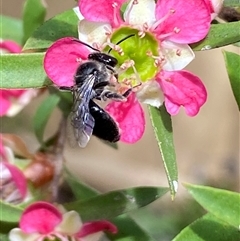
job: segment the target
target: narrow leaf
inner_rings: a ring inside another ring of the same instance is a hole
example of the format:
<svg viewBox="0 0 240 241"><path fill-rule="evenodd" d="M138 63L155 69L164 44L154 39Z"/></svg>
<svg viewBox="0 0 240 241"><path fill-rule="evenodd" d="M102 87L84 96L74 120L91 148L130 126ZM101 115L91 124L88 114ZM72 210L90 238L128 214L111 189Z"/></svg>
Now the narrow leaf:
<svg viewBox="0 0 240 241"><path fill-rule="evenodd" d="M2 222L17 223L19 221L22 211L19 207L11 205L12 204L6 203L0 200L1 213L0 218L0 222Z"/></svg>
<svg viewBox="0 0 240 241"><path fill-rule="evenodd" d="M229 78L234 96L236 100L239 110L240 110L240 70L240 55L235 53L232 53L227 51L223 51L226 66Z"/></svg>
<svg viewBox="0 0 240 241"><path fill-rule="evenodd" d="M35 133L37 138L40 143L43 143L43 137L45 128L48 121L55 107L56 107L60 100L60 97L57 95L50 95L42 102L40 106L37 110L33 119L34 129Z"/></svg>
<svg viewBox="0 0 240 241"><path fill-rule="evenodd" d="M240 30L239 32L240 26L240 21L236 22L218 24L212 24L209 32L206 38L199 42L191 45L192 50L209 50L211 49L220 47L235 43L240 41Z"/></svg>
<svg viewBox="0 0 240 241"><path fill-rule="evenodd" d="M29 38L24 47L24 50L29 49L45 49L47 48L54 42L58 39L69 36L76 37L77 39L78 35L77 26L79 20L77 16L74 12L73 9L72 9L58 15L47 21L36 30L30 38Z"/></svg>
<svg viewBox="0 0 240 241"><path fill-rule="evenodd" d="M0 15L0 24L1 28L0 37L2 39L6 39L15 41L20 44L22 44L23 36L23 25L21 20L6 16L2 15Z"/></svg>
<svg viewBox="0 0 240 241"><path fill-rule="evenodd" d="M214 215L218 218L238 228L240 224L239 213L240 201L240 194L238 193L233 192L221 189L214 188L210 187L187 184L184 184L188 191L199 204L203 206L206 210Z"/></svg>
<svg viewBox="0 0 240 241"><path fill-rule="evenodd" d="M224 0L224 6L233 7L240 7L240 0Z"/></svg>
<svg viewBox="0 0 240 241"><path fill-rule="evenodd" d="M133 219L126 215L122 215L118 217L111 220L110 221L114 223L118 228L118 233L114 235L109 235L110 238L111 236L111 240L122 240L123 237L125 241L131 241L133 236L136 240L143 241L154 241L147 233L147 232L140 227ZM67 182L70 186L77 199L83 201L99 195L99 192L96 190L83 183L78 180L65 168L66 173L65 174L66 180ZM130 239L126 238L130 236Z"/></svg>
<svg viewBox="0 0 240 241"><path fill-rule="evenodd" d="M1 55L1 62L0 75L1 77L0 88L9 88L7 89L16 88L33 88L46 86L52 84L52 83L46 76L45 72L43 68L43 61L44 53L29 53L27 54L5 54Z"/></svg>
<svg viewBox="0 0 240 241"><path fill-rule="evenodd" d="M158 145L161 153L164 166L165 170L168 180L172 197L173 199L177 191L178 174L177 167L176 158L173 140L172 125L171 118L169 114L168 114L164 105L158 109L154 107L149 107L149 110L150 116L154 130Z"/></svg>
<svg viewBox="0 0 240 241"><path fill-rule="evenodd" d="M43 5L44 1L40 0L26 0L24 5L23 14L23 20L24 38L24 42L31 36L35 29L41 25L44 21L46 14L46 6Z"/></svg>
<svg viewBox="0 0 240 241"><path fill-rule="evenodd" d="M70 203L64 205L67 210L75 210L80 214L84 221L90 220L101 219L110 219L125 213L144 206L154 201L164 195L168 190L168 188L160 187L138 187L134 188L114 191L94 197L85 201L78 201Z"/></svg>
<svg viewBox="0 0 240 241"><path fill-rule="evenodd" d="M201 218L197 220L182 230L172 241L216 241L239 241L240 239L240 234L238 230L232 226L215 217L214 215L210 214L206 214Z"/></svg>
<svg viewBox="0 0 240 241"><path fill-rule="evenodd" d="M118 228L118 233L113 235L108 235L112 241L134 241L132 240L141 241L157 241L154 239L144 230L132 219L126 215L122 215L118 217L112 220L111 220Z"/></svg>

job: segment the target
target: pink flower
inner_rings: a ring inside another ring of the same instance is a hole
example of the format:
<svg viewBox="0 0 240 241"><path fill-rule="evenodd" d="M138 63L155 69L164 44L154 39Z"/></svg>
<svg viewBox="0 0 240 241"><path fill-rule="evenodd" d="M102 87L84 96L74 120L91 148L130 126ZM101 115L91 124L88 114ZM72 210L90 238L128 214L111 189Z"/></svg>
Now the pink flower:
<svg viewBox="0 0 240 241"><path fill-rule="evenodd" d="M0 89L0 104L1 102L0 109L0 117L3 116L13 116L17 114L24 106L28 104L33 97L35 97L38 91L36 90L18 90L16 89L12 90ZM0 50L4 52L16 53L20 53L21 52L21 48L18 44L13 41L9 40L3 40L5 41L0 41Z"/></svg>
<svg viewBox="0 0 240 241"><path fill-rule="evenodd" d="M26 196L27 192L27 183L25 177L20 169L13 165L7 162L1 161L0 162L0 177L1 175L0 182L0 186L1 192L0 199L8 203L17 204L23 202Z"/></svg>
<svg viewBox="0 0 240 241"><path fill-rule="evenodd" d="M158 0L155 4L155 0L133 0L128 3L122 19L120 9L128 1L122 0L117 0L108 1L102 5L100 0L94 2L95 7L93 7L93 3L86 0L81 0L79 3L79 9L84 18L79 25L79 36L81 40L86 40L96 46L101 45L98 40L99 38L103 43L114 39L117 33L121 33L125 26L138 29L138 35L142 38L147 40L143 43L145 46L150 34L156 40L152 42L153 46L157 41L157 54L152 52L150 47L146 53L153 57L158 68L148 79L156 80L159 85L154 90L151 83L143 83L148 87L137 96L141 98L142 102L150 104L157 107L161 105L161 100L157 100L157 96L152 97L150 93L157 93L157 88L161 88L164 95L165 104L168 112L172 115L178 114L180 106L183 106L189 116L194 116L198 113L200 108L205 102L207 98L207 93L203 84L199 78L189 72L181 70L195 57L188 44L200 41L207 35L210 27L211 18L210 14L219 10L222 1L218 0L198 0L194 1L174 0ZM110 103L107 109L118 120L117 111L112 112L117 105L120 110L122 105L126 106L126 103ZM137 65L138 59L143 60L143 56L136 54L137 57L131 58L131 49L130 51L129 58L134 60L136 69L142 80L144 79ZM104 29L108 29L105 32L105 39L99 35L104 31L96 33L98 29ZM124 54L128 55L128 50L123 48ZM138 46L138 52L141 47L138 42L134 46ZM139 112L139 118L141 121L141 113ZM173 81L169 81L171 75ZM151 85L151 91L148 89ZM95 28L93 27L96 21ZM102 23L102 27L99 23ZM144 60L142 66L144 66ZM139 122L144 123L144 121Z"/></svg>
<svg viewBox="0 0 240 241"><path fill-rule="evenodd" d="M27 182L25 177L23 173L19 168L12 164L11 163L13 158L13 154L10 148L4 146L3 143L1 133L0 136L0 190L1 190L0 194L0 199L4 201L9 203L16 204L21 202L26 198L27 192Z"/></svg>
<svg viewBox="0 0 240 241"><path fill-rule="evenodd" d="M209 31L211 19L211 9L208 0L185 1L181 0L158 0L156 4L154 0L133 0L129 2L124 0L113 0L105 1L103 5L101 0L92 1L80 0L78 13L80 20L78 31L80 40L85 42L101 51L107 51L111 48L111 53L118 61L119 83L124 86L133 87L133 91L126 102L118 103L112 102L105 108L117 121L121 130L121 140L128 143L133 143L140 139L144 133L145 123L143 112L139 101L158 107L163 103L161 92L162 92L167 110L171 115L177 114L181 105L185 108L187 115L192 116L197 114L201 106L205 103L207 96L206 89L199 78L187 71L181 71L194 59L194 53L188 45L199 41L205 37ZM71 38L63 38L54 43L47 51L44 63L45 70L50 79L58 86L73 86L73 77L80 62L86 60L91 50ZM123 15L121 12L123 4L125 8ZM139 83L141 87L135 88ZM121 42L125 38L129 39Z"/></svg>
<svg viewBox="0 0 240 241"><path fill-rule="evenodd" d="M3 40L5 41L0 41L0 48L3 52L4 51L11 53L20 53L22 48L21 47L20 45L19 45L15 42L11 40Z"/></svg>
<svg viewBox="0 0 240 241"><path fill-rule="evenodd" d="M19 228L15 228L10 231L9 237L10 241L42 241L46 239L53 240L59 240L66 241L71 239L73 241L82 241L86 240L87 236L93 234L103 231L107 231L113 233L117 232L116 226L109 222L104 220L90 222L82 224L80 217L76 211L70 211L63 214L59 211L56 207L49 203L39 201L41 202L36 202L27 207L22 214L19 224ZM91 239L94 241L95 239Z"/></svg>

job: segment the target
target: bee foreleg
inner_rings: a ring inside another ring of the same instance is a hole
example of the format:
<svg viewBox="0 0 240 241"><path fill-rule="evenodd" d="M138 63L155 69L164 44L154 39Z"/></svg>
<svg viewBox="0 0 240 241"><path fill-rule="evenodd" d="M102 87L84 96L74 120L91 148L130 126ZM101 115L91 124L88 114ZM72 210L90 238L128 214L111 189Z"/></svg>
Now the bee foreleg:
<svg viewBox="0 0 240 241"><path fill-rule="evenodd" d="M115 92L109 91L110 90L106 90L102 91L102 92L100 96L101 99L105 101L108 99L111 99L117 101L122 101L126 100L126 97L122 95Z"/></svg>

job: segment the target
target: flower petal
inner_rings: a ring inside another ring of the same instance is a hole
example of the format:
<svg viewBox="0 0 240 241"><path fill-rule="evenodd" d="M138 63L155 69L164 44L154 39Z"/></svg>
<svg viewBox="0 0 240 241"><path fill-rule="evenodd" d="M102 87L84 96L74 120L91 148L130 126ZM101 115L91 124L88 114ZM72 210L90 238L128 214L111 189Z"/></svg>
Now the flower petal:
<svg viewBox="0 0 240 241"><path fill-rule="evenodd" d="M77 235L77 237L84 237L89 235L95 233L103 231L107 231L113 233L113 234L118 232L116 231L118 231L116 226L110 222L105 220L99 220L101 221L96 221L85 223L83 225L80 231Z"/></svg>
<svg viewBox="0 0 240 241"><path fill-rule="evenodd" d="M47 51L44 60L44 67L47 74L50 79L58 86L73 86L74 76L81 60L86 60L90 52L86 46L76 41L80 40L69 37L67 37L58 40L51 45Z"/></svg>
<svg viewBox="0 0 240 241"><path fill-rule="evenodd" d="M209 8L209 12L211 13L211 19L213 20L218 14L221 10L223 5L223 0L205 0L206 3Z"/></svg>
<svg viewBox="0 0 240 241"><path fill-rule="evenodd" d="M124 0L110 0L106 1L98 0L92 1L86 0L83 0L79 1L79 7L80 11L85 18L86 19L90 21L100 22L105 23L109 23L112 25L111 26L115 27L119 26L122 21L121 18L120 14L120 10L122 3L126 1Z"/></svg>
<svg viewBox="0 0 240 241"><path fill-rule="evenodd" d="M9 234L9 240L12 241L36 241L39 237L40 235L35 233L33 234L26 233L22 231L22 230L18 228L15 228L11 230Z"/></svg>
<svg viewBox="0 0 240 241"><path fill-rule="evenodd" d="M139 91L136 92L137 99L142 103L148 104L155 107L159 108L162 104L163 97L162 92L159 85L156 81L148 81L144 83L143 83Z"/></svg>
<svg viewBox="0 0 240 241"><path fill-rule="evenodd" d="M14 116L21 111L24 107L25 106L35 97L36 97L39 90L35 89L30 89L26 90L13 90L10 92L18 92L22 93L18 95L18 98L14 99L9 97L9 98L11 101L12 102L10 107L8 109L6 113L6 114L8 117L12 117ZM17 96L16 94L13 95ZM6 91L8 91L7 89Z"/></svg>
<svg viewBox="0 0 240 241"><path fill-rule="evenodd" d="M106 107L106 111L108 111L113 118L117 121L121 130L121 136L120 140L127 143L134 143L138 141L142 136L144 132L145 128L145 120L143 110L134 93L132 93L128 98L126 102L113 102L107 105Z"/></svg>
<svg viewBox="0 0 240 241"><path fill-rule="evenodd" d="M17 110L12 112L11 108L14 108L13 104L17 104L17 103L22 95L25 93L25 90L14 90L0 89L0 103L1 101L0 110L0 116L4 116L5 115L9 116L13 116L13 115L18 113L23 107L23 105L20 106L22 107L15 109Z"/></svg>
<svg viewBox="0 0 240 241"><path fill-rule="evenodd" d="M70 235L76 234L80 229L82 225L82 222L79 215L76 211L70 211L68 212L63 214L63 218L61 223L57 226L55 230L60 232L61 233L65 234Z"/></svg>
<svg viewBox="0 0 240 241"><path fill-rule="evenodd" d="M199 78L187 71L180 71L172 72L162 71L157 77L159 83L161 87L165 97L165 104L168 112L172 115L174 115L178 113L180 106L184 106L187 115L191 116L195 116L199 112L200 108L206 101L207 97L207 93L205 87Z"/></svg>
<svg viewBox="0 0 240 241"><path fill-rule="evenodd" d="M1 164L2 164L8 169L11 174L11 177L15 184L18 190L21 195L21 198L24 199L27 193L27 184L26 179L22 171L15 166L8 163L9 162L3 162L5 163L0 163Z"/></svg>
<svg viewBox="0 0 240 241"><path fill-rule="evenodd" d="M3 97L3 91L5 90L0 90L0 99L1 103L0 108L0 117L1 117L7 114L8 109L11 107L11 102L10 100Z"/></svg>
<svg viewBox="0 0 240 241"><path fill-rule="evenodd" d="M19 225L22 230L26 233L34 233L47 234L52 231L53 231L56 226L62 221L62 215L58 210L56 207L49 203L39 201L41 202L36 202L27 207L24 211L21 217Z"/></svg>
<svg viewBox="0 0 240 241"><path fill-rule="evenodd" d="M88 44L93 45L93 43L103 44L106 40L107 39L106 30L107 28L110 32L111 30L111 25L109 24L103 23L91 22L85 19L81 21L80 20L78 28L79 38L82 41L88 43Z"/></svg>
<svg viewBox="0 0 240 241"><path fill-rule="evenodd" d="M22 47L15 42L11 40L3 40L5 41L0 41L0 49L2 49L10 53L20 53L22 48Z"/></svg>
<svg viewBox="0 0 240 241"><path fill-rule="evenodd" d="M155 17L154 15L156 4L154 0L141 0L137 2L139 3L132 5L134 0L131 0L127 6L123 16L125 21L129 24L136 25L142 25L145 23L149 24L147 25L150 26L155 21Z"/></svg>
<svg viewBox="0 0 240 241"><path fill-rule="evenodd" d="M211 19L209 11L207 6L204 0L185 1L173 0L158 0L156 7L156 15L157 21L169 15L165 21L158 25L156 32L161 39L161 34L166 34L173 33L174 29L178 29L181 30L177 33L170 35L167 39L174 42L178 43L187 44L193 43L199 41L205 37L209 31ZM175 12L171 14L170 11L174 10Z"/></svg>
<svg viewBox="0 0 240 241"><path fill-rule="evenodd" d="M164 56L166 62L164 64L162 68L167 71L181 70L187 66L195 57L195 55L191 48L187 45L178 44L168 41L163 41L162 44L162 52Z"/></svg>

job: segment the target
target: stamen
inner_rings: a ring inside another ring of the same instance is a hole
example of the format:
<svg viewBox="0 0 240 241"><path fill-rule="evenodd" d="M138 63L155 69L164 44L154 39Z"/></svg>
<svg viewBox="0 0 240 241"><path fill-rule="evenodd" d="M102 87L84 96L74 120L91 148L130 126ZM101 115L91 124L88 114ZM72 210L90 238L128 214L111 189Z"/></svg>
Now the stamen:
<svg viewBox="0 0 240 241"><path fill-rule="evenodd" d="M176 51L176 55L178 56L182 56L181 55L182 50L181 49L177 49Z"/></svg>
<svg viewBox="0 0 240 241"><path fill-rule="evenodd" d="M151 26L150 31L154 31L159 25L160 24L163 22L169 17L176 12L175 11L174 9L170 9L168 13L162 18L158 20ZM176 27L174 27L173 31L168 33L162 34L161 34L158 36L159 40L162 40L167 38L175 34L178 34L181 30L180 28Z"/></svg>
<svg viewBox="0 0 240 241"><path fill-rule="evenodd" d="M165 62L165 58L162 56L163 57L159 56L154 56L152 52L150 50L146 52L146 55L153 58L154 60L154 66L156 67L160 67L162 64L164 60Z"/></svg>
<svg viewBox="0 0 240 241"><path fill-rule="evenodd" d="M105 34L107 37L111 36L111 35L113 31L112 30L109 26L104 26L103 30L104 29L105 30Z"/></svg>
<svg viewBox="0 0 240 241"><path fill-rule="evenodd" d="M131 3L128 4L130 4L129 7L126 12L125 22L129 24L130 20L130 14L132 10L134 5L138 4L138 0L132 0Z"/></svg>
<svg viewBox="0 0 240 241"><path fill-rule="evenodd" d="M142 82L140 77L134 65L135 65L135 62L132 60L128 60L126 61L120 66L120 70L119 73L121 73L125 72L128 68L132 68L134 73L135 77L132 81L131 78L129 78L126 80L124 80L125 84L128 80L129 83L129 80L131 84L134 81L136 81L138 86L141 85Z"/></svg>
<svg viewBox="0 0 240 241"><path fill-rule="evenodd" d="M108 37L106 42L103 44L102 44L101 48L103 49L107 46L108 46L112 49L116 51L120 56L124 55L123 49L118 45L115 44L111 42L110 37Z"/></svg>
<svg viewBox="0 0 240 241"><path fill-rule="evenodd" d="M156 27L157 29L158 25L165 21L165 20L173 14L175 13L175 10L174 9L170 9L168 13L162 18L156 21L151 27L151 31L153 31Z"/></svg>
<svg viewBox="0 0 240 241"><path fill-rule="evenodd" d="M136 87L137 87L141 86L142 82L140 76L137 71L134 65L132 67L136 78L136 82L139 83L132 88L135 88L136 90L137 91Z"/></svg>
<svg viewBox="0 0 240 241"><path fill-rule="evenodd" d="M118 74L120 74L124 72L129 68L133 66L135 64L133 60L129 60L125 61L120 67L119 70L120 70Z"/></svg>
<svg viewBox="0 0 240 241"><path fill-rule="evenodd" d="M99 43L95 42L93 42L92 45L94 48L99 50L100 52L101 48L101 47Z"/></svg>
<svg viewBox="0 0 240 241"><path fill-rule="evenodd" d="M149 28L148 24L146 22L141 26L140 26L138 34L139 37L142 38L144 37Z"/></svg>

